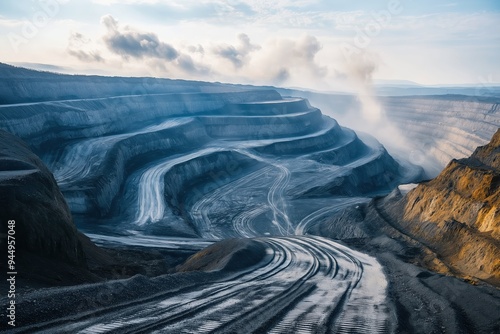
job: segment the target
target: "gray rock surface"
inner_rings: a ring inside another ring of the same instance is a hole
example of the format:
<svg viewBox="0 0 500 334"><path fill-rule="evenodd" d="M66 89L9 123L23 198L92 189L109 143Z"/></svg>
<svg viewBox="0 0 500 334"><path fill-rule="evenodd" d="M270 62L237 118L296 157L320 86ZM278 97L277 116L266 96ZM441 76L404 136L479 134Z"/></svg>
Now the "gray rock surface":
<svg viewBox="0 0 500 334"><path fill-rule="evenodd" d="M0 205L2 209L0 215L2 234L6 236L8 220L15 220L15 232L16 248L18 252L29 251L45 257L57 259L74 264L85 266L85 257L79 237L66 202L52 174L43 163L30 149L25 143L18 138L4 131L0 131Z"/></svg>

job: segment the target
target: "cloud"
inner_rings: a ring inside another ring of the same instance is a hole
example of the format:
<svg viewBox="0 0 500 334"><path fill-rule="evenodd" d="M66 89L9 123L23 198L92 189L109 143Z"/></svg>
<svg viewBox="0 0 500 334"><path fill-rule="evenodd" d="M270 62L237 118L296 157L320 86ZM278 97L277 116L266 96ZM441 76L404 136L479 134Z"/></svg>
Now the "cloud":
<svg viewBox="0 0 500 334"><path fill-rule="evenodd" d="M19 28L23 26L26 22L25 18L21 20L13 19L6 18L0 15L0 27L5 27L11 29L15 28Z"/></svg>
<svg viewBox="0 0 500 334"><path fill-rule="evenodd" d="M210 79L231 82L242 82L258 84L292 84L298 86L305 85L312 81L319 84L328 74L327 67L318 62L317 55L322 49L321 42L313 35L304 35L293 39L281 38L268 39L262 44L253 43L250 36L242 32L238 36L238 42L234 44L221 44L210 47L210 52L202 53L196 51L200 49L205 51L206 47L190 46L186 48L195 59L204 64L210 64ZM228 63L232 65L235 71L227 71Z"/></svg>
<svg viewBox="0 0 500 334"><path fill-rule="evenodd" d="M117 21L110 15L107 15L101 18L102 23L107 29L107 33L104 37L105 43L109 50L127 60L131 57L136 59L147 58L154 58L172 61L179 57L179 52L171 45L160 41L157 35L151 32L142 32L134 31L131 27L126 27L121 31Z"/></svg>
<svg viewBox="0 0 500 334"><path fill-rule="evenodd" d="M161 1L157 0L92 0L92 2L97 4L104 5L127 4L155 4Z"/></svg>
<svg viewBox="0 0 500 334"><path fill-rule="evenodd" d="M308 7L316 5L321 1L317 0L277 0L273 1L261 0L244 0L239 3L243 3L252 9L251 10L256 13L260 16L267 16L275 14L278 15L293 12L299 13L304 11Z"/></svg>
<svg viewBox="0 0 500 334"><path fill-rule="evenodd" d="M197 61L192 57L196 56L199 60L203 60L205 49L201 44L179 48L165 42L161 41L155 33L139 31L129 26L121 27L118 21L109 14L101 18L101 23L106 27L107 31L103 37L106 47L113 53L128 63L130 67L134 67L146 64L149 71L153 71L157 75L162 75L171 77L192 78L208 77L212 72L211 66L204 64L203 61Z"/></svg>
<svg viewBox="0 0 500 334"><path fill-rule="evenodd" d="M354 81L359 84L363 86L372 86L373 76L374 72L378 69L379 57L376 55L367 51L364 52L360 54L351 56L347 61L346 67L347 75Z"/></svg>
<svg viewBox="0 0 500 334"><path fill-rule="evenodd" d="M250 41L249 35L243 34L238 35L239 45L235 46L229 45L221 45L214 47L213 52L217 55L230 61L236 68L240 68L244 65L246 58L250 52L261 49L261 47L257 45L253 45Z"/></svg>
<svg viewBox="0 0 500 334"><path fill-rule="evenodd" d="M322 47L317 38L311 35L307 35L302 38L294 44L293 51L295 58L308 66L319 76L324 77L326 69L317 65L316 64L314 59L316 55L321 49Z"/></svg>
<svg viewBox="0 0 500 334"><path fill-rule="evenodd" d="M272 80L274 81L272 82L280 83L284 82L289 79L290 75L289 71L285 68L280 68L275 74Z"/></svg>
<svg viewBox="0 0 500 334"><path fill-rule="evenodd" d="M77 32L71 34L69 38L67 50L68 54L75 57L81 61L88 63L95 62L105 62L104 58L101 55L99 51L95 50L84 50L88 49L88 45L93 41L82 34Z"/></svg>
<svg viewBox="0 0 500 334"><path fill-rule="evenodd" d="M74 50L68 49L68 53L72 56L73 56L84 62L104 62L104 58L98 53L100 52L94 51L87 52L80 50Z"/></svg>
<svg viewBox="0 0 500 334"><path fill-rule="evenodd" d="M200 44L199 44L195 46L193 45L191 45L187 47L187 50L192 53L196 53L205 54L205 50L203 46Z"/></svg>
<svg viewBox="0 0 500 334"><path fill-rule="evenodd" d="M327 73L326 67L319 65L315 58L317 54L322 48L322 47L318 39L314 36L309 35L305 35L295 40L285 39L277 40L268 55L268 57L275 57L281 65L280 68L285 67L289 69L290 75L293 72L306 72L307 76L314 78L323 78Z"/></svg>
<svg viewBox="0 0 500 334"><path fill-rule="evenodd" d="M272 84L280 84L286 82L296 85L300 85L312 80L317 81L323 78L327 75L327 68L319 64L316 59L317 54L323 48L316 37L309 35L305 35L296 39L273 39L264 44L261 52L254 57L248 66L250 69L249 74L255 80L263 80Z"/></svg>
<svg viewBox="0 0 500 334"><path fill-rule="evenodd" d="M176 61L176 65L180 67L184 72L192 74L205 75L209 74L211 71L209 67L204 65L198 64L197 65L189 55L181 54Z"/></svg>

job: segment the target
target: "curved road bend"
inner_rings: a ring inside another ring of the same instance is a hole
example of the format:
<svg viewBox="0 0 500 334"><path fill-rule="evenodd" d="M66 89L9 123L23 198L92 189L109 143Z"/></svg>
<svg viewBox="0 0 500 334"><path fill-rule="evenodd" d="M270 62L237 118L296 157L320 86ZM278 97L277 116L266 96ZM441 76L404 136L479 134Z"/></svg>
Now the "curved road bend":
<svg viewBox="0 0 500 334"><path fill-rule="evenodd" d="M222 282L189 290L168 298L164 297L138 305L133 303L95 318L76 321L51 329L46 332L99 333L293 333L352 333L386 333L392 331L388 326L388 312L386 304L386 280L379 263L372 257L355 251L328 239L308 236L257 238L268 247L266 258L252 270L236 274Z"/></svg>

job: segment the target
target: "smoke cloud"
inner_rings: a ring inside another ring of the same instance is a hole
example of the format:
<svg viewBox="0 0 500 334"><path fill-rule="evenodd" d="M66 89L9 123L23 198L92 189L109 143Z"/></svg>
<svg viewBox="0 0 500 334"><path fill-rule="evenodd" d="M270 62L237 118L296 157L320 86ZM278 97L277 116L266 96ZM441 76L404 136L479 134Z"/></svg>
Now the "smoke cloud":
<svg viewBox="0 0 500 334"><path fill-rule="evenodd" d="M261 48L259 45L253 45L250 41L249 35L243 34L238 35L239 45L235 46L230 45L218 46L214 48L213 52L217 55L228 60L233 63L236 68L241 68L244 64L249 53L253 51L258 50Z"/></svg>
<svg viewBox="0 0 500 334"><path fill-rule="evenodd" d="M325 108L325 111L341 123L355 130L368 133L373 136L383 144L390 152L393 156L402 158L407 161L407 152L411 150L413 146L408 141L401 131L387 116L384 110L384 105L376 94L374 86L373 77L381 62L381 58L377 55L366 50L361 53L352 55L346 59L341 69L337 70L337 76L344 78L349 82L355 93L357 99L356 103L348 104L347 109L341 116L329 108Z"/></svg>
<svg viewBox="0 0 500 334"><path fill-rule="evenodd" d="M356 91L356 93L361 103L363 116L367 121L376 123L382 120L383 116L383 110L378 100L376 99L373 84L373 74L377 69L379 60L377 56L367 52L356 55L352 55L347 61L345 68L347 77L352 83Z"/></svg>
<svg viewBox="0 0 500 334"><path fill-rule="evenodd" d="M263 44L262 50L254 55L249 62L248 70L244 73L251 79L255 81L266 82L272 84L284 84L300 86L307 82L318 82L318 79L324 79L328 73L326 66L322 66L315 58L322 48L321 44L316 37L309 35L305 35L294 39L272 39Z"/></svg>

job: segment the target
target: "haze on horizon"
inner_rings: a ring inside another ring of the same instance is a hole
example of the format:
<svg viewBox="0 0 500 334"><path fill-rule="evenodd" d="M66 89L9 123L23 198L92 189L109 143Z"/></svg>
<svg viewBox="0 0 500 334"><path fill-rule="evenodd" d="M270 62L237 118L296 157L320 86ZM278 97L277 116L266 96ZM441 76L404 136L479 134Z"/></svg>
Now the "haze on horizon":
<svg viewBox="0 0 500 334"><path fill-rule="evenodd" d="M147 76L266 85L294 86L322 90L333 90L373 80L410 81L428 85L451 84L491 84L500 82L500 67L497 60L500 49L500 3L494 0L466 1L423 1L401 0L373 1L279 0L271 3L263 0L224 1L220 0L125 0L55 0L15 1L9 0L0 2L0 62L61 72L129 76Z"/></svg>

